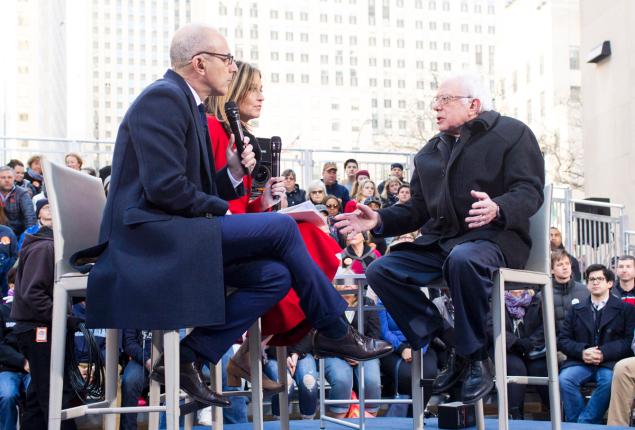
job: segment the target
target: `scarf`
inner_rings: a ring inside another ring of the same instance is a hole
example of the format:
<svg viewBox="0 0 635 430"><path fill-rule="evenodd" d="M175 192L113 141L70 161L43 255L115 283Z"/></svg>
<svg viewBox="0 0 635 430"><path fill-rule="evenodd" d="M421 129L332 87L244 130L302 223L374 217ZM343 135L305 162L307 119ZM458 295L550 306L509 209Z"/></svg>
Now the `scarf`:
<svg viewBox="0 0 635 430"><path fill-rule="evenodd" d="M32 178L40 181L41 183L44 179L43 176L34 171L30 168L27 169L27 174Z"/></svg>
<svg viewBox="0 0 635 430"><path fill-rule="evenodd" d="M532 296L525 290L522 295L517 297L512 295L511 292L505 291L505 304L508 311L511 317L516 320L524 317L527 308L532 300Z"/></svg>

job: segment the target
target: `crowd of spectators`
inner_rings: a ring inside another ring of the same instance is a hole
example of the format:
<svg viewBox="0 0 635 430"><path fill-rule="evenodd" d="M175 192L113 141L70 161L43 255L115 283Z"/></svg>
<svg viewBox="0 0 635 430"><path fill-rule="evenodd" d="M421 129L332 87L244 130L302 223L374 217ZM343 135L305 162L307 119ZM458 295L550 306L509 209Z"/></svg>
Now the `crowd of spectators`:
<svg viewBox="0 0 635 430"><path fill-rule="evenodd" d="M635 324L635 257L628 255L618 258L614 272L601 264L589 264L582 273L578 260L564 249L560 230L551 227L551 260L561 396L565 421L604 423L608 411L608 424L629 425L630 406L635 395L635 364L633 334ZM50 312L52 268L45 258L52 258L52 218L39 156L33 156L25 165L17 159L0 168L0 280L3 302L0 306L0 429L15 429L20 410L45 417L47 400L37 396L30 404L27 393L48 388L46 363L38 359L34 330L32 311ZM338 183L338 162L328 162L323 165L321 176L302 189L292 168L283 172L286 197L282 203L283 209L309 201L324 218L323 231L334 238L341 248L339 273L365 273L366 267L396 246L416 239L416 232L385 240L366 233L341 238L331 220L340 213L355 211L358 205L367 205L374 210L393 205L407 204L411 196L409 184L405 181L403 165L394 162L387 177L374 178L353 158L343 163L343 175ZM506 292L507 370L510 375L547 376L540 291L519 290ZM413 351L391 316L385 310L373 311L364 314L365 333L389 341L394 348L393 354L365 363L365 398L411 396L410 369ZM151 332L143 330L124 330L121 348L121 401L124 406L144 405L148 388ZM318 371L316 359L306 348L309 334L288 347L287 367L291 390L296 390L302 418L313 419L316 413L318 393ZM432 381L450 358L448 344L452 342L452 305L448 295L443 293L434 301L447 322L447 330L423 349L423 381ZM359 362L327 357L325 364L330 399L348 400L356 395L359 385ZM524 419L527 385L509 384L509 409L511 418ZM235 423L247 421L247 401L243 397L224 413L226 421ZM263 369L274 385L278 383L277 365L273 347L265 347ZM86 376L86 342L82 333L75 337L75 358ZM328 413L336 417L354 417L354 406L329 404ZM90 174L79 154L71 153L65 157L66 167ZM337 286L353 308L358 297L350 286ZM127 414L121 418L121 428L136 429L136 414ZM544 408L550 407L547 387L535 387ZM409 414L407 407L392 405L385 413L392 416ZM278 397L272 384L272 415L279 415ZM76 303L72 314L80 320L85 312L85 303ZM104 331L92 330L91 334L103 350ZM366 414L376 416L381 405L367 403ZM381 304L369 288L365 304ZM230 350L223 359L223 369L231 362L234 352ZM359 315L352 311L346 315L355 326ZM208 424L209 413L199 415L199 423ZM594 390L586 403L582 389ZM224 390L239 389L228 385L224 373ZM431 399L431 390L425 389L425 403ZM107 189L109 170L103 182ZM452 401L452 397L434 401Z"/></svg>

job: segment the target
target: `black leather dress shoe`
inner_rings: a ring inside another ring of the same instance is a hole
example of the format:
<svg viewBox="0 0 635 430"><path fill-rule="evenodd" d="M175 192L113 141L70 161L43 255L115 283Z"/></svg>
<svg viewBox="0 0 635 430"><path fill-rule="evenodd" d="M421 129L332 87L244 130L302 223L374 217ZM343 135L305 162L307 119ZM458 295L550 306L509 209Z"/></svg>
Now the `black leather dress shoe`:
<svg viewBox="0 0 635 430"><path fill-rule="evenodd" d="M389 343L384 341L368 337L361 334L351 326L349 324L347 334L342 338L338 339L334 339L326 337L318 331L313 334L313 354L319 357L333 356L360 361L365 361L384 356L390 354L393 349Z"/></svg>
<svg viewBox="0 0 635 430"><path fill-rule="evenodd" d="M461 399L463 403L470 404L479 400L489 393L494 386L493 362L488 358L484 360L473 360L468 363L468 369L461 391Z"/></svg>
<svg viewBox="0 0 635 430"><path fill-rule="evenodd" d="M449 353L449 356L445 366L436 377L432 386L432 394L439 394L447 392L459 381L463 378L467 369L467 361L461 357L456 355L455 350L451 349Z"/></svg>
<svg viewBox="0 0 635 430"><path fill-rule="evenodd" d="M195 400L208 405L216 406L226 408L231 406L230 400L222 395L211 390L204 381L200 370L200 366L193 362L189 363L180 363L180 369L179 376L180 388ZM163 364L163 356L161 356L150 375L150 378L162 384L165 384L165 368Z"/></svg>

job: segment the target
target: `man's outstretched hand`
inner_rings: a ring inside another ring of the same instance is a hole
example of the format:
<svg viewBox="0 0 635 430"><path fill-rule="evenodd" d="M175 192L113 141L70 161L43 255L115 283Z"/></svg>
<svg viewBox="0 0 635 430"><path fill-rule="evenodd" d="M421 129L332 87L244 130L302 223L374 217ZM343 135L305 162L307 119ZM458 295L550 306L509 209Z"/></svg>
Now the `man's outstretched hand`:
<svg viewBox="0 0 635 430"><path fill-rule="evenodd" d="M379 214L367 206L359 204L354 212L341 214L335 217L336 222L335 226L341 234L349 235L349 237L359 233L373 229L379 224L380 220Z"/></svg>

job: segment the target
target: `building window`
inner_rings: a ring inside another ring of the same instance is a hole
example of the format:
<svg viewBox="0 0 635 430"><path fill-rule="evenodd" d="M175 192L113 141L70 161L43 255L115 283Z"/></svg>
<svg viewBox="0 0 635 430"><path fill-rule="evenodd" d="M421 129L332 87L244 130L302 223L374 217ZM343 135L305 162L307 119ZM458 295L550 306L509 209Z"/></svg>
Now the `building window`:
<svg viewBox="0 0 635 430"><path fill-rule="evenodd" d="M571 86L570 89L570 100L573 102L580 102L581 100L581 87L579 86Z"/></svg>
<svg viewBox="0 0 635 430"><path fill-rule="evenodd" d="M271 82L274 83L278 83L279 81L279 74L277 73L272 73L271 76Z"/></svg>
<svg viewBox="0 0 635 430"><path fill-rule="evenodd" d="M579 55L579 47L577 46L569 46L569 68L572 70L579 70L580 66Z"/></svg>
<svg viewBox="0 0 635 430"><path fill-rule="evenodd" d="M389 99L385 99L384 102L384 108L391 108L392 106L391 100Z"/></svg>
<svg viewBox="0 0 635 430"><path fill-rule="evenodd" d="M336 74L336 85L338 86L342 86L343 84L343 74L341 71L337 71Z"/></svg>
<svg viewBox="0 0 635 430"><path fill-rule="evenodd" d="M475 45L475 61L476 65L481 65L483 64L482 53L482 46L480 45Z"/></svg>

